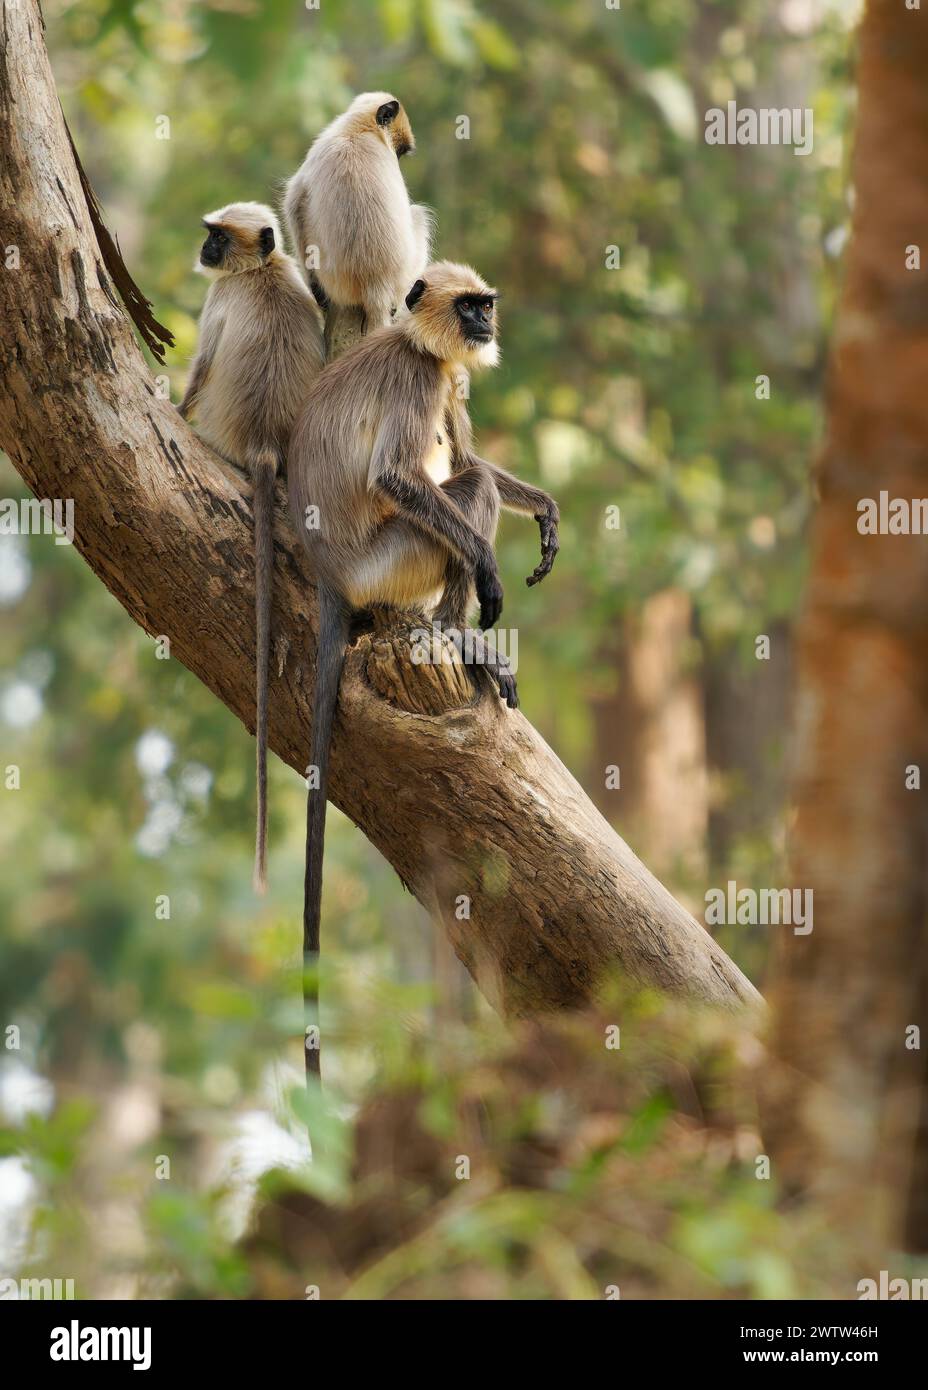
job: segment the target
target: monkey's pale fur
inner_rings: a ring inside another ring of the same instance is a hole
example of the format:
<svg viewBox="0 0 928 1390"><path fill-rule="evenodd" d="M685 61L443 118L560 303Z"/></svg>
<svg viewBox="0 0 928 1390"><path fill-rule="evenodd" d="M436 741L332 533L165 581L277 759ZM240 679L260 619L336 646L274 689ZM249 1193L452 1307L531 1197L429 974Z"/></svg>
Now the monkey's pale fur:
<svg viewBox="0 0 928 1390"><path fill-rule="evenodd" d="M440 595L452 545L407 521L394 500L377 486L379 469L387 465L428 474L434 484L452 477L453 432L466 416L455 396L456 383L469 369L495 365L498 355L496 342L473 344L464 337L454 305L457 296L492 292L472 268L443 262L430 265L424 275L426 288L411 314L367 337L327 367L314 384L293 434L289 480L292 511L318 575L356 609L376 604L432 607ZM496 523L496 498L493 492L491 518L480 528L486 551L491 552ZM306 529L305 518L307 506L318 507L319 529Z"/></svg>
<svg viewBox="0 0 928 1390"><path fill-rule="evenodd" d="M428 262L432 215L426 207L411 204L398 157L414 149L414 140L408 117L399 102L386 91L360 94L315 140L298 172L288 181L283 210L300 265L305 267L308 250L318 248L319 266L313 273L326 296L339 306L362 306L369 331L389 323L394 310L401 309L405 295ZM398 108L385 124L378 124L377 113L392 104Z"/></svg>
<svg viewBox="0 0 928 1390"><path fill-rule="evenodd" d="M198 347L181 413L195 408L199 434L223 456L246 467L253 452L270 449L285 457L292 426L324 361L321 313L292 260L283 250L278 220L270 207L248 202L231 204L204 217L207 227L218 226L230 234L230 246L221 267L208 267L198 261L196 269L212 281L201 315ZM274 233L274 248L264 257L259 250L259 236L265 227Z"/></svg>
<svg viewBox="0 0 928 1390"><path fill-rule="evenodd" d="M290 257L280 249L280 230L272 209L257 203L234 203L203 218L209 233L196 268L212 279L201 316L198 349L180 411L185 416L195 410L200 435L224 457L246 468L254 485L256 648L257 821L254 884L259 892L266 884L268 675L272 600L274 479L286 458L292 427L324 360L321 313ZM219 264L204 263L211 250ZM217 236L223 240L219 248L209 245Z"/></svg>

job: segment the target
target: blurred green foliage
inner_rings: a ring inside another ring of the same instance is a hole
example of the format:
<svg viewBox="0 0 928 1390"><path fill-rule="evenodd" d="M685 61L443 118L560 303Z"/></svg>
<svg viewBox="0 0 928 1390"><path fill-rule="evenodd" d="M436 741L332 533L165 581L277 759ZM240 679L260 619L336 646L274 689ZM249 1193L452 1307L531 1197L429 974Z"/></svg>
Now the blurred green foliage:
<svg viewBox="0 0 928 1390"><path fill-rule="evenodd" d="M3 765L20 768L21 788L4 792L0 1021L19 1028L21 1047L3 1053L0 1182L30 1201L0 1212L7 1261L78 1279L79 1293L236 1296L317 1281L286 1224L245 1251L236 1245L254 1180L278 1157L311 1204L309 1230L367 1220L359 1253L312 1257L334 1287L357 1296L597 1297L612 1282L640 1291L768 1297L822 1288L828 1269L796 1271L798 1235L777 1216L771 1184L756 1181L731 1110L721 1120L679 1099L701 1067L686 1032L628 1006L632 1051L596 1052L583 1081L543 1076L505 1092L505 1038L435 946L425 918L372 849L337 812L331 815L324 924L328 1099L310 1097L311 1120L326 1149L310 1171L303 1161L298 948L303 791L291 772L272 769L271 895L259 904L251 895L252 751L242 728L184 669L163 661L74 553L45 537L1 538ZM292 0L48 0L48 40L63 105L87 168L132 271L178 339L168 370L178 400L205 286L192 272L203 212L236 198L274 201L314 135L359 89L395 90L410 112L420 149L405 169L414 197L436 208L440 255L472 261L503 293L503 368L476 383L472 405L481 451L558 495L564 523L557 569L540 591L522 585L535 562L536 531L511 518L499 541L509 620L518 623L523 708L580 776L596 766L595 703L623 680L617 632L649 595L674 586L693 601L695 670L747 671L756 637L796 610L834 260L843 230L848 37L831 10L810 32L791 33L761 0L664 0L619 10L555 0L326 0L314 11ZM397 1155L421 1128L447 1154L481 1154L481 1182L394 1175L379 1208L358 1176L358 1118L402 1112L401 1097L415 1096L415 1125L394 1137ZM703 110L748 96L816 108L815 152L708 147L701 140ZM773 874L781 858L780 803L770 796L713 871ZM520 1181L512 1154L549 1138L559 1155L542 1180ZM611 1109L614 1132L566 1152L569 1117L595 1134ZM725 939L724 945L759 971L768 942ZM570 1086L602 1086L604 1057L615 1089L570 1104ZM733 780L727 793L735 819L757 790ZM22 485L4 462L0 492L18 496ZM621 506L621 530L606 529L606 507ZM755 399L757 375L770 376L770 400ZM732 1087L730 1058L711 1085ZM774 759L782 755L781 727L770 729ZM272 1220L280 1179L266 1189Z"/></svg>

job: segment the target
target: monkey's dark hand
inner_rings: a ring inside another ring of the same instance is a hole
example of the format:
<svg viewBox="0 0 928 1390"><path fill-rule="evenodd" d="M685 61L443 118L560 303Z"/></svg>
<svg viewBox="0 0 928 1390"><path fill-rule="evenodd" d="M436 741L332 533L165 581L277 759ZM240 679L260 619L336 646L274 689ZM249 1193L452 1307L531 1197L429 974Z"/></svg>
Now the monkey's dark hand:
<svg viewBox="0 0 928 1390"><path fill-rule="evenodd" d="M480 607L479 626L484 630L492 628L502 614L503 592L492 548L487 547L486 553L479 559L475 569L474 578L477 597Z"/></svg>
<svg viewBox="0 0 928 1390"><path fill-rule="evenodd" d="M541 561L530 576L526 580L527 585L531 587L539 582L550 573L559 549L558 525L560 512L552 499L545 513L535 514L535 520L539 523L541 539Z"/></svg>

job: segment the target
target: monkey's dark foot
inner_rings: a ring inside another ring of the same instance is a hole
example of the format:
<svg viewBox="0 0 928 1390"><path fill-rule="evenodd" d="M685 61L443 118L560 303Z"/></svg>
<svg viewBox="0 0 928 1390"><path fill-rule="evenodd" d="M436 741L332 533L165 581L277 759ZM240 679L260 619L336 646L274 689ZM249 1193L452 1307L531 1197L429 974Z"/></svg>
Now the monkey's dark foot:
<svg viewBox="0 0 928 1390"><path fill-rule="evenodd" d="M559 541L556 515L545 513L534 517L539 524L541 535L541 561L530 576L526 580L526 584L530 587L538 583L551 572L556 555L559 549Z"/></svg>
<svg viewBox="0 0 928 1390"><path fill-rule="evenodd" d="M515 679L510 670L501 668L494 674L499 690L500 699L504 699L509 709L517 709L519 704Z"/></svg>
<svg viewBox="0 0 928 1390"><path fill-rule="evenodd" d="M508 707L514 709L518 707L517 687L507 656L497 650L494 644L486 640L481 633L470 629L461 630L455 626L444 628L437 622L435 628L454 644L455 649L466 666L473 669L482 669L498 688L499 697L506 701Z"/></svg>
<svg viewBox="0 0 928 1390"><path fill-rule="evenodd" d="M504 700L510 709L517 709L519 704L516 682L507 657L480 640L483 650L480 661L490 677L497 685L500 698Z"/></svg>

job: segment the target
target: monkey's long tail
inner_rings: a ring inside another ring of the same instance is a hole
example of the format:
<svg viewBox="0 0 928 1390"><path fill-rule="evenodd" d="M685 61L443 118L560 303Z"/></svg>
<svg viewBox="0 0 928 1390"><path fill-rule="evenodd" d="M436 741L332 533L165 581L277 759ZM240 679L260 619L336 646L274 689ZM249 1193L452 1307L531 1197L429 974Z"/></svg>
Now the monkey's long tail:
<svg viewBox="0 0 928 1390"><path fill-rule="evenodd" d="M315 979L320 949L320 920L323 856L330 743L341 673L349 630L349 614L340 596L320 583L318 589L319 623L311 738L311 755L318 778L311 778L308 792L304 900L303 939L305 1034L304 1047L307 1078L320 1075L320 1055L318 1030L318 985Z"/></svg>
<svg viewBox="0 0 928 1390"><path fill-rule="evenodd" d="M254 484L256 649L256 766L257 778L256 842L253 883L256 892L263 894L267 886L267 774L268 696L273 575L273 510L274 486L278 461L274 454L263 452L256 457L252 469Z"/></svg>

